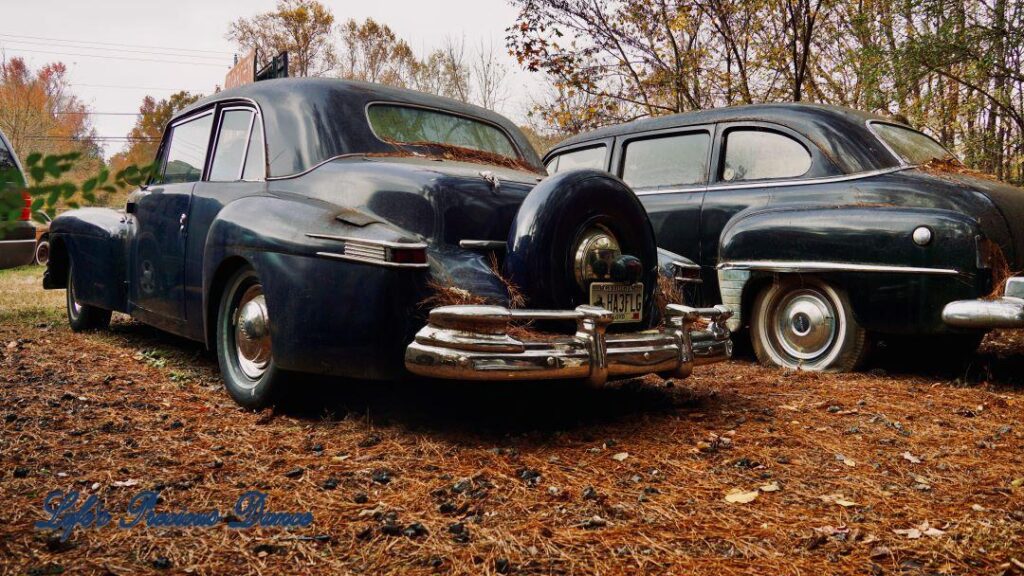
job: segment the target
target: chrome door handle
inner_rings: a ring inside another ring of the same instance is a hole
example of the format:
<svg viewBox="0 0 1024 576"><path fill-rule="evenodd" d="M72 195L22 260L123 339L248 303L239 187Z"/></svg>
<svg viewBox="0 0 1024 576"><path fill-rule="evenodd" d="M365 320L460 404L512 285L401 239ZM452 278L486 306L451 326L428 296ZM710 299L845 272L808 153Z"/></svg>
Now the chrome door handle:
<svg viewBox="0 0 1024 576"><path fill-rule="evenodd" d="M179 228L180 232L184 233L186 227L187 219L187 214L183 212L180 216L179 223Z"/></svg>

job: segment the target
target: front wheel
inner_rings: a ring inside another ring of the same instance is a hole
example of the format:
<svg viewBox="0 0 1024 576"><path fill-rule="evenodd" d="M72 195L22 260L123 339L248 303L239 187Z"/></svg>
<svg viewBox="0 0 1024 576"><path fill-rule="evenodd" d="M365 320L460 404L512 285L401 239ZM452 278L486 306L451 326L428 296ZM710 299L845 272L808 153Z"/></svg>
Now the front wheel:
<svg viewBox="0 0 1024 576"><path fill-rule="evenodd" d="M848 297L842 290L816 278L783 278L764 288L755 298L751 318L751 342L758 360L763 364L813 371L849 371L858 368L866 358L870 347L868 334L854 318Z"/></svg>
<svg viewBox="0 0 1024 576"><path fill-rule="evenodd" d="M73 266L69 266L66 293L66 308L68 320L72 331L78 332L90 330L103 329L109 326L112 312L93 306L79 302L75 291Z"/></svg>
<svg viewBox="0 0 1024 576"><path fill-rule="evenodd" d="M259 409L274 403L285 375L274 363L271 342L271 322L262 286L254 270L245 268L235 274L229 282L221 298L217 320L217 354L223 380L228 393L241 406L252 409Z"/></svg>

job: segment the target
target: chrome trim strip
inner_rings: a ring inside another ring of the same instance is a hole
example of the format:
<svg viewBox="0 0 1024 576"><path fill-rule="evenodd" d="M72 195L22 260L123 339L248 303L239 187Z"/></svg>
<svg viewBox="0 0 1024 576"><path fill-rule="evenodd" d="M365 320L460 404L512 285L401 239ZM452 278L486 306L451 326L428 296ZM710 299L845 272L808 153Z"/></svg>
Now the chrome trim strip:
<svg viewBox="0 0 1024 576"><path fill-rule="evenodd" d="M37 240L33 238L31 239L7 240L0 240L0 244L9 244L28 243L35 244Z"/></svg>
<svg viewBox="0 0 1024 576"><path fill-rule="evenodd" d="M472 250L507 250L507 242L503 241L480 240L466 239L458 241L461 248Z"/></svg>
<svg viewBox="0 0 1024 576"><path fill-rule="evenodd" d="M317 252L316 255L329 258L356 262L394 268L422 269L429 268L429 263L398 263L343 254L328 252Z"/></svg>
<svg viewBox="0 0 1024 576"><path fill-rule="evenodd" d="M311 233L307 233L306 236L312 238L341 241L345 242L362 243L392 248L425 249L428 247L426 243L420 242L409 242L407 243L383 240L359 238L336 235Z"/></svg>
<svg viewBox="0 0 1024 576"><path fill-rule="evenodd" d="M723 262L717 265L717 270L755 270L789 272L812 272L835 271L926 274L947 275L956 275L960 273L956 269L901 266L834 262L757 260L753 261L735 261Z"/></svg>
<svg viewBox="0 0 1024 576"><path fill-rule="evenodd" d="M802 185L823 184L852 181L901 171L914 167L901 165L901 166L874 170L845 175L784 180L762 180L740 184L717 184L692 186L664 189L639 190L634 193L639 196L705 191L717 191L743 189L785 187Z"/></svg>

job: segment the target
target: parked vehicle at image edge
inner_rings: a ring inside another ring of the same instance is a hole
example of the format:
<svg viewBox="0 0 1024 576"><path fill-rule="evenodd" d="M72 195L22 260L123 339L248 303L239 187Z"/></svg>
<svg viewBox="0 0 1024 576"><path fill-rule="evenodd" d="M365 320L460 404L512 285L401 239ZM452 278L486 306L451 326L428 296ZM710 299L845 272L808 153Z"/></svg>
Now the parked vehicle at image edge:
<svg viewBox="0 0 1024 576"><path fill-rule="evenodd" d="M544 159L550 173L582 168L609 170L637 192L652 221L659 245L700 263L703 272L697 302L722 302L736 312L727 324L734 331L746 326L760 361L792 368L849 370L859 366L877 336L899 344L901 336L937 353L974 351L987 329L1024 326L1024 278L1010 278L1001 299L983 299L998 287L999 252L1013 270L1024 270L1024 191L962 170L952 155L933 139L911 128L874 115L824 105L780 104L734 107L641 120L573 137L556 146Z"/></svg>
<svg viewBox="0 0 1024 576"><path fill-rule="evenodd" d="M107 325L112 309L216 348L227 390L242 406L257 407L271 401L288 372L309 372L359 378L392 378L407 375L465 380L584 379L599 385L609 378L656 372L685 377L695 365L723 360L731 354L726 309L666 305L663 317L653 298L660 266L682 277L697 266L655 247L653 230L637 198L621 181L603 172L582 170L544 179L543 165L520 131L509 120L487 110L411 91L337 80L293 79L260 82L210 96L177 115L166 130L157 160L161 169L148 185L129 196L125 213L107 209L82 209L64 213L51 223L51 252L43 286L67 289L68 318L75 330ZM427 306L441 288L494 305ZM512 309L506 280L525 292L530 309ZM542 326L565 334L534 336L530 331ZM493 254L507 279L492 269ZM693 323L703 318L711 326L698 330Z"/></svg>
<svg viewBox="0 0 1024 576"><path fill-rule="evenodd" d="M41 211L37 215L45 222L41 223L36 222L36 237L33 260L33 264L46 266L49 258L49 225L52 220L49 215Z"/></svg>
<svg viewBox="0 0 1024 576"><path fill-rule="evenodd" d="M31 222L31 201L29 196L24 197L25 206L21 213L18 221L12 222L0 222L0 269L10 268L25 265L32 262L36 246L36 229ZM20 162L5 135L0 130L0 178L14 178L24 183L24 176ZM0 219L6 218L6 214L0 214ZM11 205L5 202L4 205Z"/></svg>

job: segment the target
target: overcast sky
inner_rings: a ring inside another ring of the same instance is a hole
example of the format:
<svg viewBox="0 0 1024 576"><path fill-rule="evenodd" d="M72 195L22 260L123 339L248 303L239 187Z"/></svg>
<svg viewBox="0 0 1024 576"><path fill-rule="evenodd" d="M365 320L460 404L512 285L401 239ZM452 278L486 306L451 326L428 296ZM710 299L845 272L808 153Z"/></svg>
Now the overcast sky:
<svg viewBox="0 0 1024 576"><path fill-rule="evenodd" d="M273 9L276 0L108 0L96 1L66 0L30 0L14 2L4 1L0 21L0 49L7 57L22 56L34 68L56 60L66 63L75 92L96 112L135 113L146 94L161 98L181 89L210 94L216 85L222 85L231 62L233 47L224 37L230 21ZM500 111L520 122L529 106L529 86L537 86L540 80L518 69L512 56L505 56L505 28L513 23L517 12L503 0L447 0L443 2L380 0L374 1L322 0L333 12L337 20L373 18L387 24L420 54L438 46L449 36L466 39L467 47L475 47L481 42L491 42L506 60L511 73L507 83L512 96ZM94 124L99 136L124 136L135 122L132 115L94 115ZM120 142L106 145L107 156L121 150ZM172 51L186 56L163 55ZM175 61L170 63L145 60Z"/></svg>

